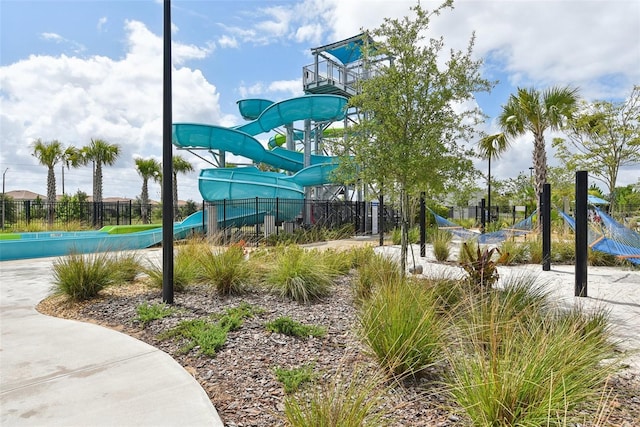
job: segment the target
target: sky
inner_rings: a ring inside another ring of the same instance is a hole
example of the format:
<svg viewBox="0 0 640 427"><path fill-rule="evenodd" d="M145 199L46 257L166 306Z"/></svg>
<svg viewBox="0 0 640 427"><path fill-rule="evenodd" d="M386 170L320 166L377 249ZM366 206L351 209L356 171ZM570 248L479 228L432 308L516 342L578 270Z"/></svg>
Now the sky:
<svg viewBox="0 0 640 427"><path fill-rule="evenodd" d="M46 195L46 170L31 154L34 139L59 140L65 145L83 146L98 138L121 146L121 154L115 165L104 168L104 197L137 197L143 182L134 169L135 157L162 159L162 101L163 3L156 0L0 0L0 170L4 173L6 190L29 190ZM233 126L243 123L235 102L245 98L263 98L277 101L302 95L302 68L312 62L310 49L347 38L380 25L384 19L405 17L416 2L400 0L233 0L172 0L173 121ZM443 37L448 48L464 49L475 32L474 58L484 60L483 77L500 82L489 94L477 94L476 101L488 118L482 129L490 133L499 131L494 122L506 100L519 87L544 88L567 85L578 87L584 100L622 101L640 81L640 0L460 0L431 22L430 37ZM530 172L532 149L531 135L514 140L510 150L492 164L492 176L501 180ZM201 200L197 186L198 170L209 166L188 152L181 153L197 170L178 179L179 199ZM66 194L80 190L92 195L91 166L63 171ZM617 185L636 184L640 179L640 164L622 169ZM56 167L57 193L62 194L61 166ZM160 185L150 184L150 197L159 200ZM422 0L421 6L429 11L441 3ZM549 146L549 164L558 165ZM486 162L477 160L477 168L486 170ZM555 134L546 134L548 145ZM258 138L266 142L268 134Z"/></svg>

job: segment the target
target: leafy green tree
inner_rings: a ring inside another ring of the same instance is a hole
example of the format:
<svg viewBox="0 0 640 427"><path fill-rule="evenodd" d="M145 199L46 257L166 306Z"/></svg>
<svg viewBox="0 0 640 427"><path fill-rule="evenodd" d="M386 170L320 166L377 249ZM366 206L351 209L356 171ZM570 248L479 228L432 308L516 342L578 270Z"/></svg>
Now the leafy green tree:
<svg viewBox="0 0 640 427"><path fill-rule="evenodd" d="M185 173L193 171L194 169L191 163L190 163L181 156L177 155L173 157L173 198L174 218L177 218L179 215L178 198L178 192L177 179L178 173Z"/></svg>
<svg viewBox="0 0 640 427"><path fill-rule="evenodd" d="M567 124L564 129L567 135L567 139L558 138L554 139L553 144L557 151L557 156L572 170L589 170L589 175L605 184L609 193L609 199L613 209L616 202L614 193L619 171L622 166L640 163L640 86L635 86L628 99L623 102L617 103L602 101L598 101L591 103L583 102L578 112Z"/></svg>
<svg viewBox="0 0 640 427"><path fill-rule="evenodd" d="M444 10L452 8L452 1L446 1L430 13L419 5L412 8L413 18L405 17L399 20L386 19L382 25L370 33L381 42L363 48L364 62L371 64L383 57L390 58L390 65L379 69L370 79L363 81L358 94L350 99L349 106L358 108L361 116L340 152L351 155L340 167L363 184L394 191L400 194L402 217L402 243L401 259L403 272L406 266L410 197L425 191L429 194L444 194L473 169L470 154L458 141L467 140L474 134L474 127L483 117L478 109L462 108L473 93L491 90L492 84L480 76L481 61L472 60L473 35L465 51L452 51L443 64L443 38L427 38L426 32L432 19Z"/></svg>
<svg viewBox="0 0 640 427"><path fill-rule="evenodd" d="M146 224L149 222L149 213L148 209L149 205L148 182L150 178L157 182L161 180L162 173L161 168L161 164L156 160L152 158L147 159L137 158L135 160L136 168L143 181L140 199L141 201L141 214L143 223Z"/></svg>
<svg viewBox="0 0 640 427"><path fill-rule="evenodd" d="M93 201L96 203L102 203L103 178L103 173L102 169L103 165L112 166L120 155L120 146L116 144L111 144L104 140L100 139L92 139L90 144L82 148L82 160L85 164L90 161L94 163L93 184Z"/></svg>
<svg viewBox="0 0 640 427"><path fill-rule="evenodd" d="M512 94L504 106L498 118L498 122L508 142L513 138L529 133L533 134L533 151L534 183L536 196L541 194L543 187L547 182L547 163L546 146L544 134L547 130L557 130L561 128L564 120L571 116L578 102L578 89L569 87L553 87L542 92L532 88L528 89L518 88L516 94ZM536 197L536 208L539 212L539 197Z"/></svg>
<svg viewBox="0 0 640 427"><path fill-rule="evenodd" d="M616 198L615 202L618 207L622 210L627 210L630 208L634 208L640 211L640 186L628 185L623 187L617 187L615 190L615 194Z"/></svg>

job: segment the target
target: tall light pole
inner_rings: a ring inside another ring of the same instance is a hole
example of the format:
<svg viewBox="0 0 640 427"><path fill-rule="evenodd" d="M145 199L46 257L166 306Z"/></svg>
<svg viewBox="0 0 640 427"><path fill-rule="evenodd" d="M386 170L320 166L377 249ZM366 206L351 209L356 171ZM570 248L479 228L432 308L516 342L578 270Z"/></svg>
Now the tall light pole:
<svg viewBox="0 0 640 427"><path fill-rule="evenodd" d="M8 166L3 173L2 178L2 221L1 226L2 224L2 230L4 230L5 226L5 205L6 201L5 188L5 178L6 174L9 169Z"/></svg>

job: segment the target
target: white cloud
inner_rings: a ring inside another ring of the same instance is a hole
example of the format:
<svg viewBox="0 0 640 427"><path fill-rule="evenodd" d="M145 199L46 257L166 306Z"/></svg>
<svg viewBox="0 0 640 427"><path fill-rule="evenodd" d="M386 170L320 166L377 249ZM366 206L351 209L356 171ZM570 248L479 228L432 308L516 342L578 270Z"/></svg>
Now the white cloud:
<svg viewBox="0 0 640 427"><path fill-rule="evenodd" d="M61 42L64 41L64 38L58 34L46 32L41 34L41 38L45 39L43 40L48 40L57 42Z"/></svg>
<svg viewBox="0 0 640 427"><path fill-rule="evenodd" d="M240 45L239 44L236 38L231 36L223 35L223 36L219 38L218 43L222 48L236 48Z"/></svg>
<svg viewBox="0 0 640 427"><path fill-rule="evenodd" d="M279 100L292 97L302 96L304 94L302 87L301 81L296 79L297 80L282 80L276 81L266 84L263 82L257 82L249 86L245 85L243 82L238 89L241 98L250 98L254 97L267 98L272 98L275 100Z"/></svg>
<svg viewBox="0 0 640 427"><path fill-rule="evenodd" d="M55 56L33 55L26 59L0 68L1 103L0 120L3 135L1 163L14 165L21 179L6 180L11 189L27 188L37 192L45 191L46 171L31 155L31 142L38 137L46 141L57 139L68 145L82 146L88 144L91 138L101 138L121 146L122 154L114 166L105 168L104 195L135 197L139 192L139 180L132 159L134 154L144 157L162 156L162 38L150 32L141 22L127 21L125 25L126 37L126 55L119 59L97 56L86 58L65 55ZM208 82L199 70L190 69L183 65L175 70L173 76L173 121L190 121L229 125L235 120L222 114L219 105L219 94L215 86ZM91 194L91 168L81 168L65 172L65 190L75 192L77 188ZM183 64L186 60L204 58L209 54L210 48L174 43L176 64ZM199 199L195 172L180 181L181 198ZM61 181L57 189L61 193Z"/></svg>
<svg viewBox="0 0 640 427"><path fill-rule="evenodd" d="M108 20L107 17L100 17L97 24L97 30L100 32L102 32L104 27Z"/></svg>

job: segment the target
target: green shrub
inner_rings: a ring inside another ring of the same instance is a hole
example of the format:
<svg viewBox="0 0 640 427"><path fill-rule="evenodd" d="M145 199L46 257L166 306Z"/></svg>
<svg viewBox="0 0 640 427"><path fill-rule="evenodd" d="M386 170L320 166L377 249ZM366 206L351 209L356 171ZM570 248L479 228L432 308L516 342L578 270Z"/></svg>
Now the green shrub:
<svg viewBox="0 0 640 427"><path fill-rule="evenodd" d="M280 333L286 335L302 338L315 337L322 337L326 335L326 330L325 328L313 325L305 325L290 318L291 317L283 316L285 317L280 317L272 321L265 324L266 329L272 332Z"/></svg>
<svg viewBox="0 0 640 427"><path fill-rule="evenodd" d="M199 349L199 353L209 356L214 356L218 350L222 348L226 342L228 329L216 322L212 322L201 319L194 319L182 321L174 328L159 335L159 339L164 339L177 338L185 341L184 345L180 348L180 352L187 353L197 346Z"/></svg>
<svg viewBox="0 0 640 427"><path fill-rule="evenodd" d="M200 274L199 266L194 258L187 252L178 250L174 257L173 282L173 287L176 292L183 292L187 286L196 282ZM163 268L161 263L150 262L150 266L143 271L149 276L151 287L162 289L163 286Z"/></svg>
<svg viewBox="0 0 640 427"><path fill-rule="evenodd" d="M509 239L502 242L500 246L500 251L502 255L503 263L506 265L523 264L528 263L529 259L529 246L525 243L517 242L511 239Z"/></svg>
<svg viewBox="0 0 640 427"><path fill-rule="evenodd" d="M353 374L347 376L339 374L332 377L331 381L309 389L300 393L286 395L284 402L284 417L287 425L298 427L337 426L344 427L378 426L385 424L384 420L390 415L378 404L385 392L384 379L380 375L359 367Z"/></svg>
<svg viewBox="0 0 640 427"><path fill-rule="evenodd" d="M463 248L466 254L467 261L460 263L461 267L467 272L469 284L477 291L483 291L489 289L498 281L499 277L497 266L500 260L496 261L493 258L495 253L500 254L499 248L487 248L481 249L478 244L475 251L465 242Z"/></svg>
<svg viewBox="0 0 640 427"><path fill-rule="evenodd" d="M452 234L446 231L439 231L432 236L432 242L434 254L436 260L442 262L447 261L450 255L450 246L452 239Z"/></svg>
<svg viewBox="0 0 640 427"><path fill-rule="evenodd" d="M132 282L143 269L140 257L136 252L124 252L122 253L118 253L114 255L114 267L116 275L115 280L119 282Z"/></svg>
<svg viewBox="0 0 640 427"><path fill-rule="evenodd" d="M480 297L472 312L468 313L471 324L460 329L459 344L449 347L449 362L452 369L450 378L451 392L457 402L465 411L475 426L540 425L565 425L577 415L573 410L582 405L597 406L606 380L613 370L613 364L605 361L613 357L613 346L607 342L608 336L602 314L586 316L579 311L554 314L549 307L546 294L537 287L528 296L525 290L527 279L522 279L509 290L491 292Z"/></svg>
<svg viewBox="0 0 640 427"><path fill-rule="evenodd" d="M434 364L440 360L445 327L443 319L439 314L439 307L432 294L413 282L401 280L394 285L384 286L373 294L372 298L361 307L358 314L361 335L365 343L384 370L399 377L418 375L426 368Z"/></svg>
<svg viewBox="0 0 640 427"><path fill-rule="evenodd" d="M200 267L201 279L212 285L220 295L234 295L243 293L253 278L253 271L250 265L245 258L243 247L234 245L224 250L213 252L210 249L200 253L197 259Z"/></svg>
<svg viewBox="0 0 640 427"><path fill-rule="evenodd" d="M368 262L375 256L375 252L373 246L369 245L363 246L355 246L350 249L351 255L352 267L357 268L364 264Z"/></svg>
<svg viewBox="0 0 640 427"><path fill-rule="evenodd" d="M174 313L176 311L174 308L167 305L163 303L161 304L150 304L146 302L136 307L137 317L133 320L140 322L143 329L149 322L167 317Z"/></svg>
<svg viewBox="0 0 640 427"><path fill-rule="evenodd" d="M374 253L367 261L360 264L352 281L352 286L354 291L356 301L363 301L369 299L375 289L398 283L402 278L399 264L391 258L383 255Z"/></svg>
<svg viewBox="0 0 640 427"><path fill-rule="evenodd" d="M115 268L115 264L113 258L107 253L97 253L95 254L72 254L68 256L59 258L53 262L53 287L54 293L65 295L72 301L82 301L97 297L100 291L106 287L114 283L119 277Z"/></svg>
<svg viewBox="0 0 640 427"><path fill-rule="evenodd" d="M420 231L419 227L411 227L408 231L408 244L416 244L420 242ZM395 245L401 245L401 228L394 228L392 232L392 243Z"/></svg>
<svg viewBox="0 0 640 427"><path fill-rule="evenodd" d="M336 275L344 275L349 273L353 262L352 259L352 252L348 250L337 250L329 248L323 251L311 250L325 266Z"/></svg>
<svg viewBox="0 0 640 427"><path fill-rule="evenodd" d="M552 242L551 251L552 262L567 263L575 263L575 242L572 240L561 240L557 239Z"/></svg>
<svg viewBox="0 0 640 427"><path fill-rule="evenodd" d="M528 248L530 263L535 264L541 264L543 259L542 254L542 244L541 239L534 238L526 242Z"/></svg>
<svg viewBox="0 0 640 427"><path fill-rule="evenodd" d="M307 303L327 295L332 285L335 272L331 270L323 263L318 261L316 254L304 250L297 246L290 246L275 254L272 266L266 275L265 281L283 297L286 297L298 302Z"/></svg>
<svg viewBox="0 0 640 427"><path fill-rule="evenodd" d="M284 390L286 394L294 393L299 389L302 384L310 382L314 378L313 369L313 365L304 365L297 368L287 369L276 367L274 369L274 373L278 381L283 384Z"/></svg>
<svg viewBox="0 0 640 427"><path fill-rule="evenodd" d="M224 314L214 315L212 316L215 321L211 321L202 319L197 319L181 321L176 327L160 334L159 338L163 340L173 338L182 340L185 344L179 349L183 353L187 353L197 346L199 349L199 353L213 357L223 347L226 342L228 332L239 329L242 325L244 319L252 316L261 310L246 303L242 303L237 307L227 309Z"/></svg>
<svg viewBox="0 0 640 427"><path fill-rule="evenodd" d="M588 248L588 261L589 265L594 266L614 266L619 264L618 259L614 256L610 254Z"/></svg>

